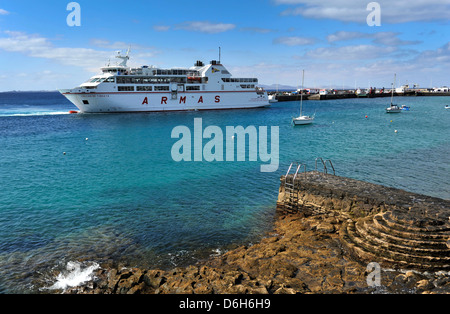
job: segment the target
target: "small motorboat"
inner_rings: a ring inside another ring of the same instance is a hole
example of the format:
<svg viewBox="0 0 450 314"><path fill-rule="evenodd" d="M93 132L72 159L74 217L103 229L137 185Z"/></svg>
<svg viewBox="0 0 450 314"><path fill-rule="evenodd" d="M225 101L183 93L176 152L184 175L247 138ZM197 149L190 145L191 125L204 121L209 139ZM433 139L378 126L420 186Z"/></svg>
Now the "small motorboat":
<svg viewBox="0 0 450 314"><path fill-rule="evenodd" d="M276 95L269 95L269 97L268 95L269 103L277 103L278 101L276 97Z"/></svg>
<svg viewBox="0 0 450 314"><path fill-rule="evenodd" d="M405 105L402 105L401 109L407 111L411 110L410 109L410 107Z"/></svg>

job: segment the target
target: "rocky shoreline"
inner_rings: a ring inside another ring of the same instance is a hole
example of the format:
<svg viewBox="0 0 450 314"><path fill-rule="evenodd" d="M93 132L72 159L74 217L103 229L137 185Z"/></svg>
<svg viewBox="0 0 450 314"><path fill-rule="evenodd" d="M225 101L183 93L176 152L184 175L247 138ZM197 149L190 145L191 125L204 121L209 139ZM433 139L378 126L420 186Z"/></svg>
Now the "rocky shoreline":
<svg viewBox="0 0 450 314"><path fill-rule="evenodd" d="M348 239L347 228L349 221L359 222L383 213L400 210L404 213L418 213L415 209L429 198L424 196L410 198L411 193L338 177L313 174L309 179L303 178L297 207L285 206L286 194L281 185L273 231L259 242L250 246L242 246L210 259L191 266L169 270L128 268L104 265L95 272L95 280L83 286L71 288L61 292L71 294L365 294L380 293L395 294L450 293L450 272L446 264L450 249L440 248L445 257L433 258L437 269L416 267L417 258L410 263L402 261L404 267L397 267L395 261L368 251L370 247L359 247ZM436 230L437 218L449 220L448 200L430 199L433 206L433 228L424 224L424 230ZM373 268L367 266L371 260L381 265L377 274L379 281L375 284L368 279L373 277ZM447 238L447 220L438 229ZM396 249L401 245L386 242L386 247ZM414 200L414 205L406 209L409 198ZM389 202L374 200L378 196L389 200ZM333 184L331 189L324 188L323 184ZM408 217L407 221L416 221L415 217ZM340 180L340 187L332 180ZM324 182L321 187L317 180ZM441 240L433 238L433 243ZM400 205L395 199L402 200Z"/></svg>
<svg viewBox="0 0 450 314"><path fill-rule="evenodd" d="M450 293L450 281L449 274L445 272L425 272L382 269L381 276L381 286L369 287L367 283L368 268L352 258L339 241L339 229L343 222L334 212L308 217L298 214L281 214L277 219L273 233L253 246L242 246L203 263L182 268L176 268L169 271L132 268L100 268L95 275L96 279L84 286L67 289L64 293L87 294L298 294L334 294L407 293Z"/></svg>

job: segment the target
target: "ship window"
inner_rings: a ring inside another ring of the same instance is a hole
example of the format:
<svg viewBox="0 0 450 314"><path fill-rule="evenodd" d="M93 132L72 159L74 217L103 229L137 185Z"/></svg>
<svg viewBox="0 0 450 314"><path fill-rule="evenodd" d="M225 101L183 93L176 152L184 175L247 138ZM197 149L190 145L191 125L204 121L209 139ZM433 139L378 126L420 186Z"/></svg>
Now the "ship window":
<svg viewBox="0 0 450 314"><path fill-rule="evenodd" d="M186 83L186 78L184 77L173 77L175 78L171 78L170 81L170 82L177 83Z"/></svg>
<svg viewBox="0 0 450 314"><path fill-rule="evenodd" d="M115 81L113 77L109 77L111 78L107 78L104 82L109 83L114 83L114 81Z"/></svg>
<svg viewBox="0 0 450 314"><path fill-rule="evenodd" d="M250 89L251 88L255 88L255 85L251 84L246 85L242 84L241 86L240 84L241 88L246 88Z"/></svg>
<svg viewBox="0 0 450 314"><path fill-rule="evenodd" d="M89 103L88 100L83 100L83 104L86 105L90 104Z"/></svg>
<svg viewBox="0 0 450 314"><path fill-rule="evenodd" d="M152 91L152 86L137 86L137 91Z"/></svg>
<svg viewBox="0 0 450 314"><path fill-rule="evenodd" d="M200 86L186 86L186 91L189 91L200 90Z"/></svg>
<svg viewBox="0 0 450 314"><path fill-rule="evenodd" d="M169 91L169 86L155 86L155 91Z"/></svg>
<svg viewBox="0 0 450 314"><path fill-rule="evenodd" d="M134 91L134 86L119 86L118 89L118 91Z"/></svg>

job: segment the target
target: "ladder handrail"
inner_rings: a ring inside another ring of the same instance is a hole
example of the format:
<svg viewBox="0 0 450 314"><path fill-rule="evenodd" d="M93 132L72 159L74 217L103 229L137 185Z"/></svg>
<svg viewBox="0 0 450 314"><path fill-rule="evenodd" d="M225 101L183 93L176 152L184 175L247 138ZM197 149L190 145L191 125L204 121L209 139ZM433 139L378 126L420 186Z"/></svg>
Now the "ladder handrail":
<svg viewBox="0 0 450 314"><path fill-rule="evenodd" d="M290 172L292 167L295 162L292 162L289 167L287 172L285 176L285 187L287 183L287 178Z"/></svg>
<svg viewBox="0 0 450 314"><path fill-rule="evenodd" d="M315 160L315 169L317 172L317 161L320 160L324 168L324 173L325 173L329 172L327 171L326 162L325 163L321 157L317 157Z"/></svg>
<svg viewBox="0 0 450 314"><path fill-rule="evenodd" d="M333 175L335 175L335 169L333 165L331 160L329 159L325 161L326 162L324 163L329 162L331 167L333 171Z"/></svg>
<svg viewBox="0 0 450 314"><path fill-rule="evenodd" d="M304 173L306 173L306 164L304 164L300 162L292 162L290 165L288 170L285 176L285 187L287 183L287 178L294 164L297 166L296 169L295 173L293 175L292 184L295 184L295 180L298 174L301 167L303 166L304 170Z"/></svg>
<svg viewBox="0 0 450 314"><path fill-rule="evenodd" d="M297 177L298 172L303 164L304 168L304 173L306 173L306 164L299 163L297 167L296 173L295 174L293 178L293 182L294 182L296 177Z"/></svg>

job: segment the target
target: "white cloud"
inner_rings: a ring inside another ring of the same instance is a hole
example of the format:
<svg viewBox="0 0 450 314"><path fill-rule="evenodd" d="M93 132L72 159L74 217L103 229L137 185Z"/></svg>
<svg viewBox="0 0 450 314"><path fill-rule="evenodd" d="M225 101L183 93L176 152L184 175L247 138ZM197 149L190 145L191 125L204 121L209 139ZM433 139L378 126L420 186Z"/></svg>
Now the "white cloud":
<svg viewBox="0 0 450 314"><path fill-rule="evenodd" d="M391 32L379 32L381 33L374 34L373 38L374 38L373 42L377 44L380 44L388 46L412 45L421 43L421 41L415 41L403 40L399 38L398 37L399 33Z"/></svg>
<svg viewBox="0 0 450 314"><path fill-rule="evenodd" d="M111 53L103 51L97 51L92 49L82 48L77 48L55 47L53 45L47 38L41 37L38 35L30 35L22 32L7 31L3 32L9 36L7 37L0 37L0 49L10 52L17 52L31 57L49 59L53 60L65 65L78 66L89 69L97 68L105 62Z"/></svg>
<svg viewBox="0 0 450 314"><path fill-rule="evenodd" d="M5 10L0 8L0 15L7 15L11 13Z"/></svg>
<svg viewBox="0 0 450 314"><path fill-rule="evenodd" d="M114 50L126 50L129 48L132 50L154 50L155 48L150 46L146 46L139 44L133 43L129 43L118 41L113 42L105 39L103 39L94 38L90 40L90 44L97 47Z"/></svg>
<svg viewBox="0 0 450 314"><path fill-rule="evenodd" d="M308 51L302 58L318 59L327 60L369 60L388 57L392 53L396 51L396 48L392 47L380 47L372 45L351 45L353 46L333 47L323 47Z"/></svg>
<svg viewBox="0 0 450 314"><path fill-rule="evenodd" d="M264 28L254 27L244 27L240 28L240 31L256 33L266 34L267 33L273 32L274 30Z"/></svg>
<svg viewBox="0 0 450 314"><path fill-rule="evenodd" d="M354 31L348 32L350 31L339 31L327 36L327 40L331 43L341 41L351 40L356 39L366 38L370 36L370 34Z"/></svg>
<svg viewBox="0 0 450 314"><path fill-rule="evenodd" d="M289 46L293 46L310 45L314 44L317 40L313 38L301 37L294 36L292 37L280 37L276 38L273 42L276 44L281 44Z"/></svg>
<svg viewBox="0 0 450 314"><path fill-rule="evenodd" d="M286 15L299 15L310 18L321 19L330 19L348 22L352 22L365 23L368 15L367 6L370 1L352 0L323 0L319 1L313 0L274 0L275 4L290 6L281 14ZM410 22L450 20L450 2L439 0L377 0L381 7L381 23L388 23L393 24Z"/></svg>
<svg viewBox="0 0 450 314"><path fill-rule="evenodd" d="M156 31L160 32L164 32L170 30L170 26L160 25L156 25L152 27L154 28L153 29Z"/></svg>
<svg viewBox="0 0 450 314"><path fill-rule="evenodd" d="M212 34L224 32L229 31L235 28L237 26L233 24L219 23L214 23L207 21L192 21L190 22L185 22L177 25L175 28L190 31L199 32Z"/></svg>
<svg viewBox="0 0 450 314"><path fill-rule="evenodd" d="M393 32L380 32L372 34L354 31L339 31L327 36L328 42L332 43L341 41L345 41L357 39L371 39L373 43L387 46L391 46L410 45L421 43L421 41L415 41L403 40L398 37L401 33Z"/></svg>
<svg viewBox="0 0 450 314"><path fill-rule="evenodd" d="M126 50L131 46L131 51L138 50L133 55L133 60L131 60L130 65L135 65L145 62L143 59L154 57L158 53L154 48L131 43L119 42L113 42L102 39L93 39L89 42L96 47L107 49L107 51L87 48L55 47L49 39L36 35L32 35L20 32L8 31L3 31L8 37L0 37L0 50L19 53L30 57L48 59L63 65L74 66L80 67L92 73L97 73L100 67L106 64L108 60L115 61L114 56L116 50Z"/></svg>

